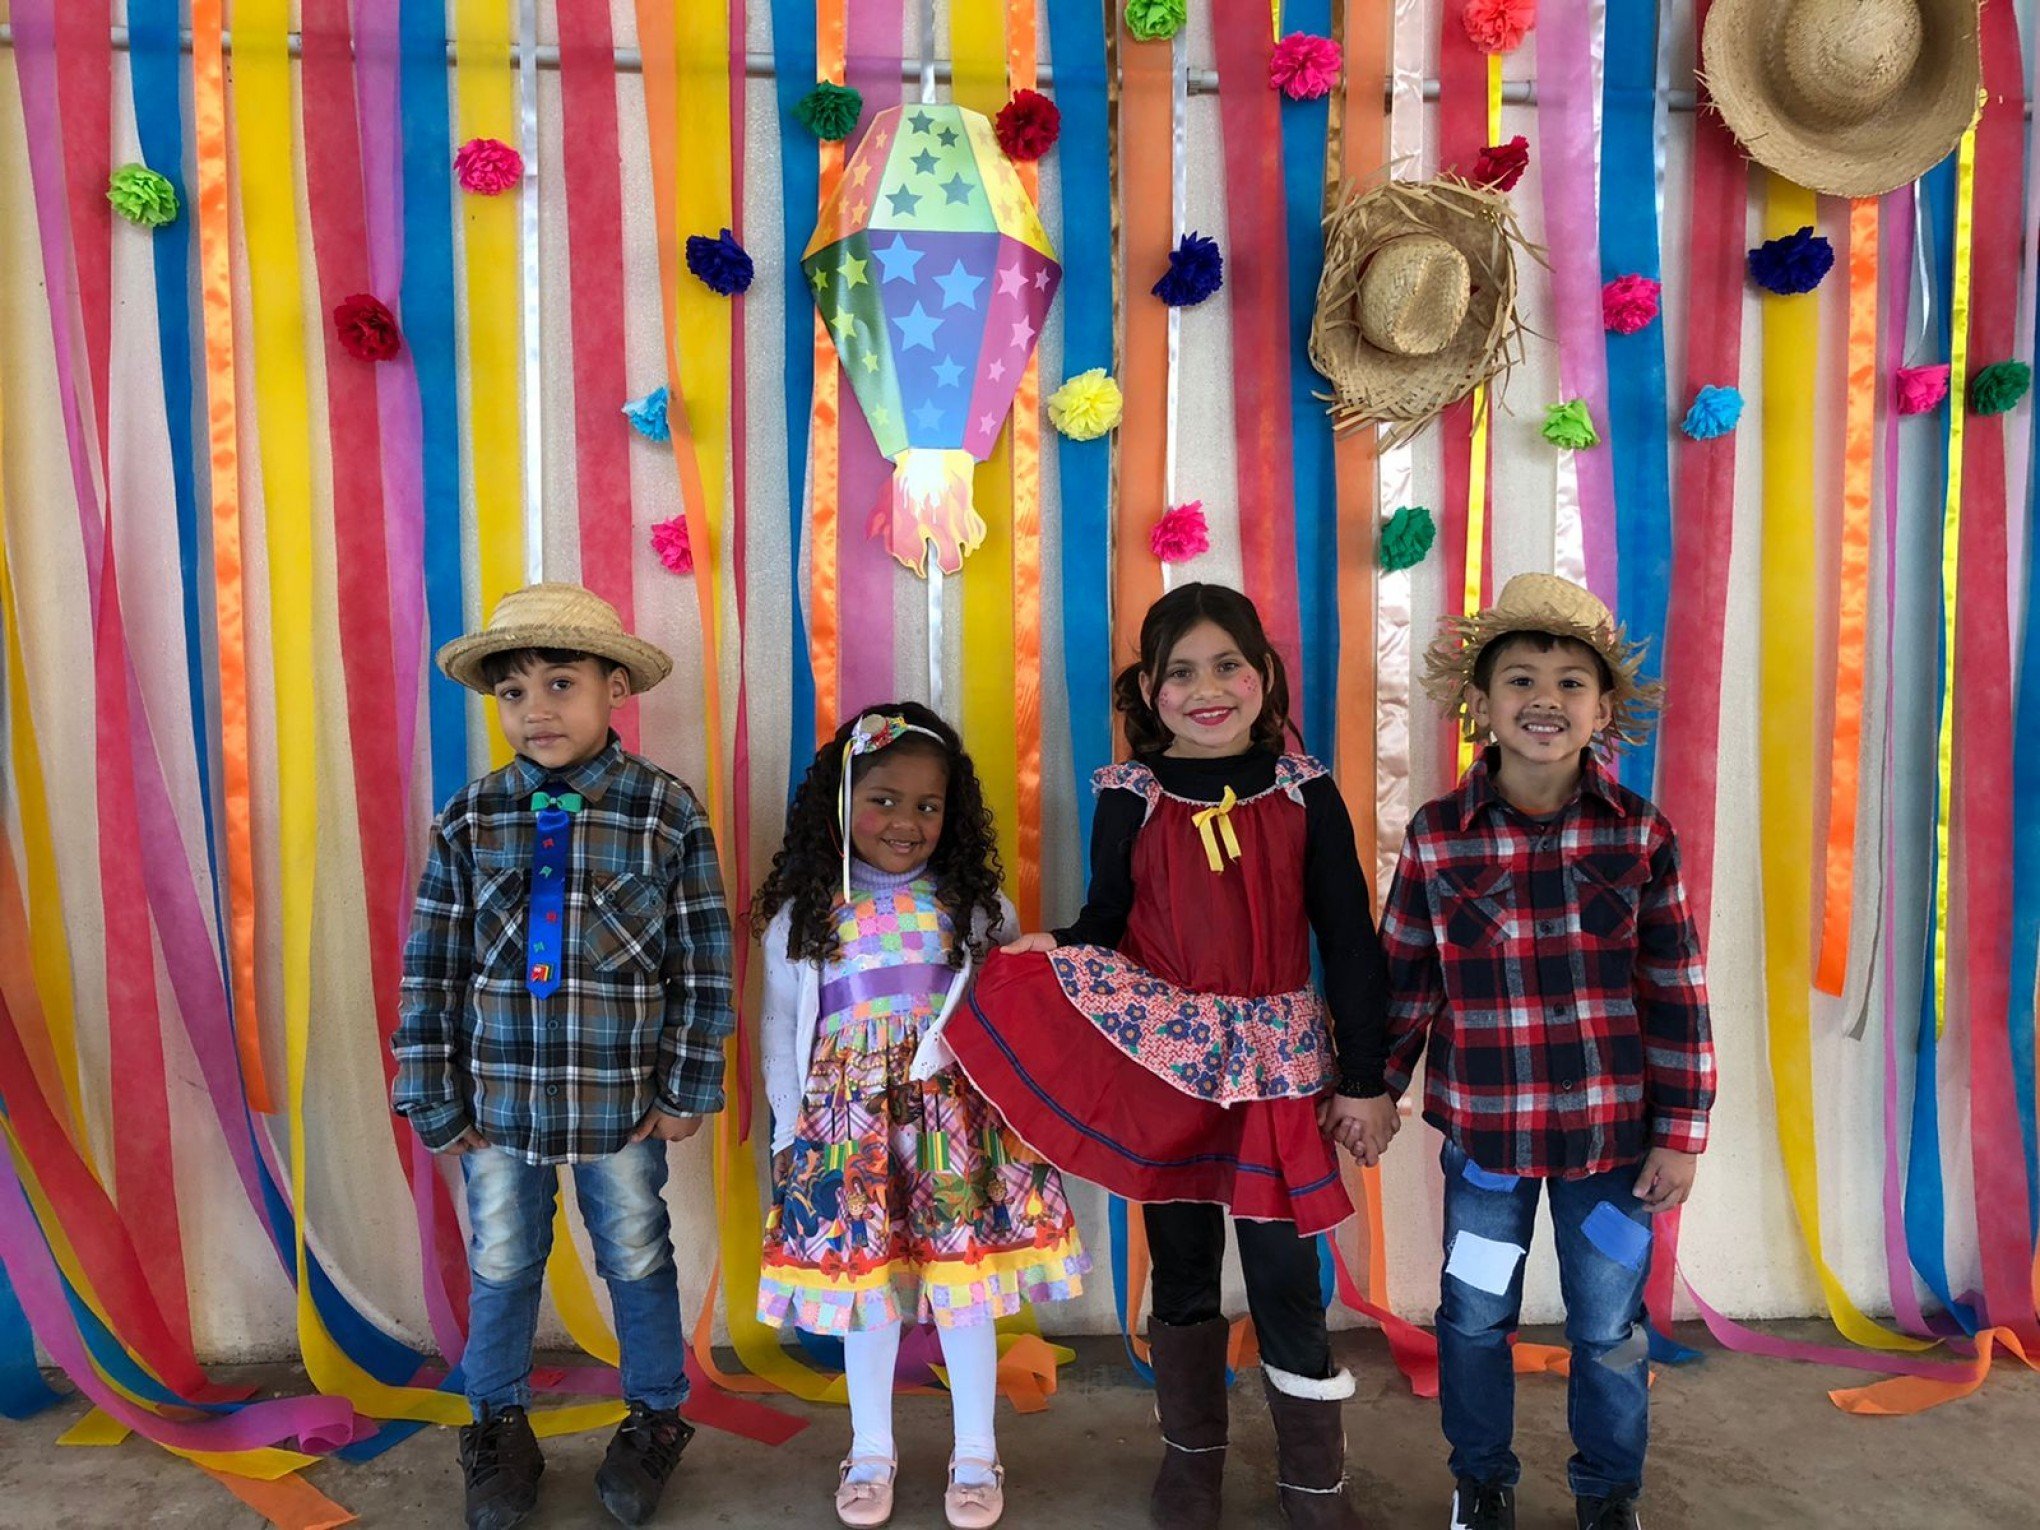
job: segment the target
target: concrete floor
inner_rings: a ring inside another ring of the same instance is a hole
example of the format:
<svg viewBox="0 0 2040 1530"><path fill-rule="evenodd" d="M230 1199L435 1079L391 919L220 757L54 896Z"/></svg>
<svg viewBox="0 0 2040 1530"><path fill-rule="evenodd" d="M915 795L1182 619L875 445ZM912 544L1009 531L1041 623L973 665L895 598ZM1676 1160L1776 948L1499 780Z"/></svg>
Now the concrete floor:
<svg viewBox="0 0 2040 1530"><path fill-rule="evenodd" d="M1862 1374L1753 1360L1711 1350L1704 1364L1662 1374L1654 1389L1654 1438L1643 1517L1652 1530L1786 1526L1934 1526L1939 1530L2040 1525L2034 1450L2040 1435L2040 1377L2001 1362L1980 1394L1914 1419L1854 1419L1832 1407L1824 1389L1863 1380ZM1083 1340L1047 1413L1022 1419L1000 1406L1001 1450L1009 1472L1007 1525L1016 1530L1128 1530L1145 1525L1145 1497L1156 1448L1149 1395L1136 1386L1113 1341ZM253 1530L263 1522L199 1472L135 1440L115 1449L55 1449L54 1440L84 1409L75 1401L26 1423L0 1423L0 1526L52 1530L153 1526ZM836 1524L829 1499L847 1433L844 1413L784 1403L817 1422L777 1451L706 1430L695 1439L656 1524L820 1529ZM1410 1397L1376 1333L1339 1335L1341 1357L1361 1379L1347 1415L1354 1501L1376 1529L1443 1526L1449 1489L1435 1406ZM426 1433L366 1466L322 1465L309 1479L371 1527L459 1526L460 1484L451 1436ZM1527 1465L1518 1511L1522 1530L1559 1530L1574 1523L1564 1485L1564 1382L1536 1376L1520 1383L1518 1448ZM902 1398L896 1424L902 1462L895 1525L940 1527L948 1410L938 1398ZM1246 1375L1234 1393L1234 1448L1226 1488L1228 1524L1276 1528L1272 1437L1256 1376ZM535 1530L612 1524L593 1499L592 1477L605 1441L594 1434L552 1444ZM241 1372L246 1378L288 1385L283 1367ZM1824 1324L1800 1324L1781 1330L1831 1338Z"/></svg>

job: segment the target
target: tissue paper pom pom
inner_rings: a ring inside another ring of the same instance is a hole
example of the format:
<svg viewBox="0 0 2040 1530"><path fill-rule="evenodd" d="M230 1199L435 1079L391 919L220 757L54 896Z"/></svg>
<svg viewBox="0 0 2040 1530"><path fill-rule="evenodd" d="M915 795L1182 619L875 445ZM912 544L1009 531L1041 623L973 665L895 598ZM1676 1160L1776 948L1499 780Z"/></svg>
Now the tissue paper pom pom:
<svg viewBox="0 0 2040 1530"><path fill-rule="evenodd" d="M1474 185L1500 192L1507 192L1513 189L1521 179L1527 168L1529 157L1528 140L1522 135L1517 135L1504 144L1491 145L1481 148L1470 179Z"/></svg>
<svg viewBox="0 0 2040 1530"><path fill-rule="evenodd" d="M1379 539L1379 562L1384 571L1395 572L1413 567L1425 557L1433 544L1436 532L1431 512L1423 506L1405 506L1398 509L1382 527Z"/></svg>
<svg viewBox="0 0 2040 1530"><path fill-rule="evenodd" d="M1546 440L1558 446L1578 450L1599 445L1599 438L1584 400L1576 399L1548 406L1542 432Z"/></svg>
<svg viewBox="0 0 2040 1530"><path fill-rule="evenodd" d="M643 397L628 403L622 409L633 429L646 438L656 442L670 441L670 427L668 419L668 388L662 385Z"/></svg>
<svg viewBox="0 0 2040 1530"><path fill-rule="evenodd" d="M179 213L179 200L173 183L159 173L139 164L129 164L117 168L109 178L107 199L117 213L131 223L154 229L172 222Z"/></svg>
<svg viewBox="0 0 2040 1530"><path fill-rule="evenodd" d="M683 514L666 521L654 524L651 530L652 544L665 568L677 574L687 574L693 572L694 560L686 520Z"/></svg>
<svg viewBox="0 0 2040 1530"><path fill-rule="evenodd" d="M1463 24L1467 34L1478 48L1490 54L1510 52L1519 46L1536 20L1536 0L1467 0L1462 13Z"/></svg>
<svg viewBox="0 0 2040 1530"><path fill-rule="evenodd" d="M1602 290L1605 329L1628 335L1640 331L1657 318L1660 310L1661 285L1656 279L1633 274L1620 276L1607 283Z"/></svg>
<svg viewBox="0 0 2040 1530"><path fill-rule="evenodd" d="M1192 306L1205 300L1222 287L1223 259L1215 241L1194 231L1186 234L1169 256L1170 270L1153 285L1152 292L1166 303L1176 307Z"/></svg>
<svg viewBox="0 0 2040 1530"><path fill-rule="evenodd" d="M1115 380L1101 367L1071 377L1048 398L1048 406L1051 422L1062 434L1076 440L1092 440L1107 433L1120 422L1123 410L1123 395Z"/></svg>
<svg viewBox="0 0 2040 1530"><path fill-rule="evenodd" d="M793 105L794 116L820 140L842 141L854 128L862 112L862 94L856 89L825 81L817 84Z"/></svg>
<svg viewBox="0 0 2040 1530"><path fill-rule="evenodd" d="M1155 524L1150 537L1151 552L1163 563L1180 563L1209 550L1208 525L1200 499L1169 508Z"/></svg>
<svg viewBox="0 0 2040 1530"><path fill-rule="evenodd" d="M1187 9L1186 0L1127 0L1124 13L1128 28L1135 38L1143 41L1171 39L1185 24Z"/></svg>
<svg viewBox="0 0 2040 1530"><path fill-rule="evenodd" d="M1037 161L1056 143L1060 130L1060 112L1052 100L1036 91L1024 88L1017 90L995 119L995 134L1002 149L1011 161Z"/></svg>
<svg viewBox="0 0 2040 1530"><path fill-rule="evenodd" d="M364 361L382 361L396 356L401 348L401 335L395 318L390 309L372 294L354 294L343 300L332 312L338 340L349 355Z"/></svg>
<svg viewBox="0 0 2040 1530"><path fill-rule="evenodd" d="M751 285L754 273L753 260L725 227L717 238L698 235L690 235L686 242L685 259L689 270L712 290L724 296L742 293Z"/></svg>
<svg viewBox="0 0 2040 1530"><path fill-rule="evenodd" d="M1341 64L1339 46L1331 38L1296 31L1281 39L1275 46L1270 60L1269 73L1270 84L1291 99L1317 99L1328 95L1337 81Z"/></svg>
<svg viewBox="0 0 2040 1530"><path fill-rule="evenodd" d="M2031 369L2024 362L2008 361L1990 364L1976 374L1971 381L1969 399L1971 410L1980 415L1997 415L2009 411L2026 395L2031 383Z"/></svg>
<svg viewBox="0 0 2040 1530"><path fill-rule="evenodd" d="M454 162L456 177L462 189L475 194L492 196L501 194L517 184L523 174L523 163L520 153L510 145L492 138L478 137L463 144L456 152Z"/></svg>
<svg viewBox="0 0 2040 1530"><path fill-rule="evenodd" d="M1897 374L1897 409L1901 415L1921 414L1934 409L1949 393L1950 367L1947 363L1917 367L1901 368Z"/></svg>
<svg viewBox="0 0 2040 1530"><path fill-rule="evenodd" d="M1770 240L1748 252L1747 261L1751 277L1761 288L1783 295L1794 295L1812 291L1832 268L1835 256L1827 238L1814 235L1812 226L1805 226L1791 234Z"/></svg>
<svg viewBox="0 0 2040 1530"><path fill-rule="evenodd" d="M1736 388L1709 386L1700 388L1682 422L1681 429L1690 439L1707 440L1723 435L1735 428L1744 406L1742 395Z"/></svg>

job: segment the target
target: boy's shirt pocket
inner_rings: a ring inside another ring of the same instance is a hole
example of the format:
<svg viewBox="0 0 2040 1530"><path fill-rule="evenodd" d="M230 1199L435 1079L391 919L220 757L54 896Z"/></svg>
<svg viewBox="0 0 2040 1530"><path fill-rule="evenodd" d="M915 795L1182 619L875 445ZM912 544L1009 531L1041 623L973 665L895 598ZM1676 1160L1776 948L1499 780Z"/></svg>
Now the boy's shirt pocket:
<svg viewBox="0 0 2040 1530"><path fill-rule="evenodd" d="M584 957L593 971L604 974L658 973L662 968L666 944L666 883L648 873L591 871L587 875L587 902L583 917L582 942Z"/></svg>
<svg viewBox="0 0 2040 1530"><path fill-rule="evenodd" d="M523 957L528 907L529 868L524 858L505 847L478 847L475 853L474 904L473 908L475 972L480 979L513 979L521 984L524 978Z"/></svg>
<svg viewBox="0 0 2040 1530"><path fill-rule="evenodd" d="M1584 935L1615 943L1631 943L1636 935L1643 888L1649 874L1649 864L1639 856L1622 851L1595 851L1581 855L1569 865L1570 891Z"/></svg>
<svg viewBox="0 0 2040 1530"><path fill-rule="evenodd" d="M1483 951L1492 953L1516 937L1518 922L1514 876L1508 867L1491 863L1477 863L1444 868L1440 874L1447 888L1443 908L1443 939L1448 946L1459 951Z"/></svg>

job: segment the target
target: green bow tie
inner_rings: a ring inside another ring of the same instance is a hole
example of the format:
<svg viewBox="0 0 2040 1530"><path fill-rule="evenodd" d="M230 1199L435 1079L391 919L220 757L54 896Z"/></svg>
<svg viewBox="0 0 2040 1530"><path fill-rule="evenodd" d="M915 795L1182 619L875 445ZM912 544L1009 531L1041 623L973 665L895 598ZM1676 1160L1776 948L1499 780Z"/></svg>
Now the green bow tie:
<svg viewBox="0 0 2040 1530"><path fill-rule="evenodd" d="M580 793L563 793L556 796L540 790L530 799L533 812L543 812L550 808L556 808L569 814L575 814L582 810L585 803Z"/></svg>

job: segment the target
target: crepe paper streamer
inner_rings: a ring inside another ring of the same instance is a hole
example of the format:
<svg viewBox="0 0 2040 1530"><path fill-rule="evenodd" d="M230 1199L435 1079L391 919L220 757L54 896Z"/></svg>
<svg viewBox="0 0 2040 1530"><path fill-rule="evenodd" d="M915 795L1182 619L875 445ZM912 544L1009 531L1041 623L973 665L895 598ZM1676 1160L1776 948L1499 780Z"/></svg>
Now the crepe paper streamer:
<svg viewBox="0 0 2040 1530"><path fill-rule="evenodd" d="M1494 55L1510 52L1518 48L1538 18L1536 0L1465 0L1461 16L1466 35L1483 52Z"/></svg>
<svg viewBox="0 0 2040 1530"><path fill-rule="evenodd" d="M1612 332L1627 336L1637 333L1659 318L1661 286L1656 278L1628 273L1604 283L1602 291L1603 327Z"/></svg>
<svg viewBox="0 0 2040 1530"><path fill-rule="evenodd" d="M1015 162L1039 160L1057 143L1061 129L1061 114L1054 101L1032 89L1020 88L994 118L995 131L1000 147Z"/></svg>
<svg viewBox="0 0 2040 1530"><path fill-rule="evenodd" d="M278 1530L333 1530L356 1521L357 1516L331 1500L295 1472L270 1480L253 1478L201 1463L202 1470Z"/></svg>
<svg viewBox="0 0 2040 1530"><path fill-rule="evenodd" d="M1123 11L1128 32L1139 41L1171 40L1185 23L1187 10L1186 0L1128 0Z"/></svg>
<svg viewBox="0 0 2040 1530"><path fill-rule="evenodd" d="M77 295L81 313L91 389L89 395L96 434L80 441L88 452L96 445L103 482L113 482L110 471L113 438L110 426L112 319L112 207L100 193L112 136L111 115L112 51L104 14L95 19L94 6L58 5L53 23L41 29L54 32L57 98L61 103L61 118L49 120L53 144L60 148ZM97 547L87 555L94 565L101 554ZM94 572L89 581L96 597L98 578Z"/></svg>
<svg viewBox="0 0 2040 1530"><path fill-rule="evenodd" d="M1745 401L1737 388L1706 385L1699 390L1682 421L1681 429L1686 436L1697 441L1711 440L1733 431L1740 419Z"/></svg>
<svg viewBox="0 0 2040 1530"><path fill-rule="evenodd" d="M689 271L711 290L722 296L732 296L747 291L754 277L754 263L727 227L718 236L690 235L686 242L686 263Z"/></svg>
<svg viewBox="0 0 2040 1530"><path fill-rule="evenodd" d="M1151 292L1172 307L1194 306L1217 292L1223 286L1223 258L1215 241L1194 231L1185 234L1168 256L1169 269L1152 287Z"/></svg>
<svg viewBox="0 0 2040 1530"><path fill-rule="evenodd" d="M1519 134L1504 143L1489 144L1481 149L1468 179L1475 185L1505 193L1514 189L1526 172L1530 157L1527 137Z"/></svg>
<svg viewBox="0 0 2040 1530"><path fill-rule="evenodd" d="M845 439L855 436L848 419L863 411L841 409L844 378L834 347L834 333L812 301L812 290L803 273L803 286L808 288L810 367L813 395L810 446L810 514L809 529L811 666L815 688L814 735L832 734L842 707L842 651L840 614L843 608L842 549L861 542L851 519L862 509L843 500L841 470ZM819 0L815 12L819 71L831 80L847 77L845 48L848 0ZM818 211L834 203L844 178L846 146L824 142L819 147ZM818 216L809 223L810 242L823 232Z"/></svg>
<svg viewBox="0 0 2040 1530"><path fill-rule="evenodd" d="M670 442L672 433L668 414L669 390L664 384L642 397L628 402L622 410L634 431L648 440L659 443Z"/></svg>
<svg viewBox="0 0 2040 1530"><path fill-rule="evenodd" d="M858 90L823 79L793 103L790 113L819 140L839 141L847 137L855 127L863 109L863 98Z"/></svg>
<svg viewBox="0 0 2040 1530"><path fill-rule="evenodd" d="M1380 567L1385 571L1392 573L1412 568L1423 560L1435 541L1436 529L1429 509L1422 506L1403 506L1398 508L1382 527L1379 542Z"/></svg>
<svg viewBox="0 0 2040 1530"><path fill-rule="evenodd" d="M1284 36L1274 47L1269 64L1269 85L1292 100L1315 100L1329 95L1340 76L1341 54L1338 44L1328 37L1297 31Z"/></svg>
<svg viewBox="0 0 2040 1530"><path fill-rule="evenodd" d="M515 147L493 137L475 137L463 143L454 156L454 169L457 182L464 191L483 196L497 196L513 188L522 180L525 171L522 156Z"/></svg>
<svg viewBox="0 0 2040 1530"><path fill-rule="evenodd" d="M1172 564L1181 563L1208 552L1210 545L1208 524L1201 499L1170 507L1157 521L1150 536L1150 549L1160 562Z"/></svg>
<svg viewBox="0 0 2040 1530"><path fill-rule="evenodd" d="M1798 295L1814 290L1834 265L1834 251L1826 237L1814 235L1812 224L1770 238L1747 253L1750 278L1763 290L1782 295Z"/></svg>
<svg viewBox="0 0 2040 1530"><path fill-rule="evenodd" d="M1579 398L1547 406L1541 433L1547 441L1564 448L1580 450L1601 444L1585 401Z"/></svg>
<svg viewBox="0 0 2040 1530"><path fill-rule="evenodd" d="M1971 412L1980 416L1990 416L2006 413L2024 398L2031 386L2031 369L2025 362L2003 361L1987 365L1975 374L1970 383L1969 404Z"/></svg>
<svg viewBox="0 0 2040 1530"><path fill-rule="evenodd" d="M1896 374L1896 395L1897 413L1904 415L1914 415L1929 412L1938 406L1949 393L1950 367L1944 364L1900 368Z"/></svg>
<svg viewBox="0 0 2040 1530"><path fill-rule="evenodd" d="M670 572L686 574L693 572L694 560L684 516L677 516L653 525L651 535L652 545L661 562Z"/></svg>
<svg viewBox="0 0 2040 1530"><path fill-rule="evenodd" d="M176 219L181 207L175 186L167 177L141 164L129 164L117 168L110 177L106 196L113 209L129 222L150 229L163 227Z"/></svg>
<svg viewBox="0 0 2040 1530"><path fill-rule="evenodd" d="M1050 421L1064 436L1079 441L1095 440L1117 427L1123 415L1124 399L1117 383L1104 368L1094 368L1071 377L1047 399Z"/></svg>
<svg viewBox="0 0 2040 1530"><path fill-rule="evenodd" d="M67 1398L68 1394L53 1390L44 1380L38 1367L35 1338L3 1267L0 1267L0 1415L13 1420L24 1420Z"/></svg>
<svg viewBox="0 0 2040 1530"><path fill-rule="evenodd" d="M343 298L332 310L335 336L347 354L359 360L377 362L394 358L402 349L402 340L395 316L383 302L371 294L357 293Z"/></svg>

